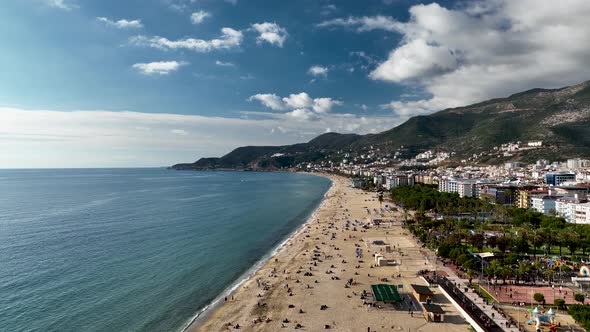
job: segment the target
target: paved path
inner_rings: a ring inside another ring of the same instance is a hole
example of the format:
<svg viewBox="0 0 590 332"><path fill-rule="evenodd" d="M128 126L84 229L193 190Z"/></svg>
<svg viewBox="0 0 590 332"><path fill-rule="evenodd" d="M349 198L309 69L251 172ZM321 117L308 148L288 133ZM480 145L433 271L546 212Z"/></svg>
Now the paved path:
<svg viewBox="0 0 590 332"><path fill-rule="evenodd" d="M507 319L503 317L501 313L497 310L493 308L491 304L485 304L485 300L477 294L471 289L468 289L468 292L463 292L468 282L468 280L457 277L452 271L448 271L449 275L448 279L457 284L461 286L460 288L464 295L465 295L476 305L491 318L493 313L493 319L496 324L505 331L518 332L518 328L516 326L512 326L508 329L506 326Z"/></svg>
<svg viewBox="0 0 590 332"><path fill-rule="evenodd" d="M477 294L470 288L467 293L463 292L464 289L468 283L468 279L459 278L453 270L447 267L442 265L435 254L427 248L421 249L428 252L426 259L434 266L437 271L440 270L445 271L448 275L448 279L462 287L459 287L463 294L473 301L479 308L491 318L493 312L494 316L493 320L500 328L508 332L519 332L518 327L513 325L509 328L506 327L507 319L503 317L501 313L497 310L492 308L492 304L486 305L484 299ZM411 239L416 243L418 247L422 247L422 244L406 229L403 230L408 236Z"/></svg>

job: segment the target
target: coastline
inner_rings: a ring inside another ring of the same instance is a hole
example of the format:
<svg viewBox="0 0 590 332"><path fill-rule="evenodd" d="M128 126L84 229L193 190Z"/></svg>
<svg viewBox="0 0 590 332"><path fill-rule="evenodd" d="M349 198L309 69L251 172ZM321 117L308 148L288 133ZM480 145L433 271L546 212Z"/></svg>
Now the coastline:
<svg viewBox="0 0 590 332"><path fill-rule="evenodd" d="M224 303L224 298L230 298L246 283L250 281L266 265L285 248L288 243L299 236L312 221L316 218L318 213L326 203L330 193L334 190L335 182L333 177L327 174L309 173L304 174L328 178L331 182L330 186L323 196L322 200L318 202L317 206L313 209L303 223L290 233L280 242L264 256L243 274L226 288L219 295L203 308L196 313L184 326L179 332L189 332L198 331L217 311L223 307Z"/></svg>
<svg viewBox="0 0 590 332"><path fill-rule="evenodd" d="M412 284L425 285L418 272L425 269L435 269L426 252L401 225L402 213L394 210L382 210L375 194L349 187L350 179L333 175L327 175L332 181L332 186L313 216L259 269L241 285L207 317L187 330L200 332L240 330L261 332L300 329L311 331L327 330L340 331L404 331L438 332L442 330L453 332L469 332L469 325L448 299L437 288L432 288L434 301L445 311L444 322L426 321L412 292ZM397 286L404 302L396 308L391 305L381 308L367 305L368 298L372 302L372 296L367 298L363 294L372 294L371 285L386 283ZM373 255L380 252L392 259L394 264L379 267L375 266ZM387 225L376 226L372 224L373 218L388 219ZM385 253L385 247L373 242L391 244L391 253Z"/></svg>

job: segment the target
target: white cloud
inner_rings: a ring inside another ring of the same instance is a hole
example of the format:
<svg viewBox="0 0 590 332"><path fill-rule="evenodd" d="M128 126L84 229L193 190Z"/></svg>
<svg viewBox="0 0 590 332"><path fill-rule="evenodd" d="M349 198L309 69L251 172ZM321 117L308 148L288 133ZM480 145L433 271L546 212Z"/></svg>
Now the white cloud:
<svg viewBox="0 0 590 332"><path fill-rule="evenodd" d="M326 67L316 65L311 67L310 67L308 71L308 74L313 76L316 77L326 77L328 73L329 69Z"/></svg>
<svg viewBox="0 0 590 332"><path fill-rule="evenodd" d="M386 60L380 63L369 76L374 79L399 83L420 88L421 94L432 96L426 99L394 101L387 106L402 114L422 114L450 107L464 105L537 87L543 88L564 86L587 80L590 75L590 66L588 22L590 15L590 2L585 0L571 0L564 4L548 0L493 0L465 2L464 6L447 9L436 3L412 6L409 11L410 19L406 22L399 22L391 18L352 18L327 21L319 25L325 27L346 26L361 31L380 29L401 34L401 42L391 52Z"/></svg>
<svg viewBox="0 0 590 332"><path fill-rule="evenodd" d="M258 23L252 24L252 28L259 33L257 40L258 43L267 42L273 45L277 46L282 47L284 42L287 38L288 34L285 28L280 27L277 23L263 22L265 23Z"/></svg>
<svg viewBox="0 0 590 332"><path fill-rule="evenodd" d="M132 67L142 74L149 75L166 75L172 72L176 71L182 66L187 64L186 62L168 61L158 61L160 62L142 63L138 63L133 65Z"/></svg>
<svg viewBox="0 0 590 332"><path fill-rule="evenodd" d="M228 67L234 67L235 65L234 63L230 62L225 62L218 60L216 60L215 64L219 66Z"/></svg>
<svg viewBox="0 0 590 332"><path fill-rule="evenodd" d="M307 121L317 119L317 115L314 113L306 109L296 109L292 111L285 114L297 120L303 121Z"/></svg>
<svg viewBox="0 0 590 332"><path fill-rule="evenodd" d="M201 157L220 156L239 146L250 145L278 145L309 141L329 128L333 131L345 133L351 132L366 133L389 129L399 121L391 116L364 118L349 114L308 115L306 111L283 113L253 112L245 114L254 119L211 117L188 115L101 111L71 111L25 110L0 107L1 120L0 125L0 165L5 168L40 167L119 167L142 166L166 166L179 162L192 162Z"/></svg>
<svg viewBox="0 0 590 332"><path fill-rule="evenodd" d="M67 11L77 8L77 5L71 4L70 2L66 2L66 0L47 0L47 4L52 7L57 8L64 10L68 10Z"/></svg>
<svg viewBox="0 0 590 332"><path fill-rule="evenodd" d="M166 50L171 50L186 49L196 52L205 53L220 49L231 49L240 46L243 39L243 35L241 31L226 27L221 29L222 35L218 38L207 40L191 38L176 40L170 40L166 38L157 36L153 37L139 36L131 37L130 42L131 44L139 46L146 46Z"/></svg>
<svg viewBox="0 0 590 332"><path fill-rule="evenodd" d="M247 99L249 100L247 101L252 101L256 100L263 104L264 106L269 108L273 110L283 110L287 109L286 105L285 105L280 97L275 94L256 94Z"/></svg>
<svg viewBox="0 0 590 332"><path fill-rule="evenodd" d="M418 77L434 76L434 75L451 71L457 68L459 61L450 49L433 44L429 45L426 41L420 39L416 39L401 46L390 53L388 60L378 66L370 75L371 78L378 80L401 82L407 79L412 79Z"/></svg>
<svg viewBox="0 0 590 332"><path fill-rule="evenodd" d="M290 94L288 97L284 97L283 100L287 106L293 109L300 108L307 108L312 106L314 101L313 100L307 93L303 92L302 92L298 94Z"/></svg>
<svg viewBox="0 0 590 332"><path fill-rule="evenodd" d="M198 24L202 23L205 19L211 17L211 14L208 12L201 10L198 11L191 14L191 22L194 24Z"/></svg>
<svg viewBox="0 0 590 332"><path fill-rule="evenodd" d="M106 25L115 27L121 29L131 28L135 29L144 27L140 20L136 19L137 20L131 20L121 19L116 21L108 19L109 18L103 17L97 17L97 20L106 24Z"/></svg>
<svg viewBox="0 0 590 332"><path fill-rule="evenodd" d="M338 18L324 21L316 25L321 28L346 27L355 29L359 32L377 30L383 30L395 32L401 31L403 28L403 24L390 17L384 16L375 16L371 17L366 16L362 17L358 17Z"/></svg>
<svg viewBox="0 0 590 332"><path fill-rule="evenodd" d="M329 15L333 13L338 11L338 7L333 4L329 4L321 7L321 9L320 14L326 16L324 15Z"/></svg>
<svg viewBox="0 0 590 332"><path fill-rule="evenodd" d="M312 113L323 114L330 112L334 106L339 106L344 104L341 101L326 97L320 98L313 98L304 92L296 94L291 94L287 97L282 98L274 94L258 94L250 97L247 101L253 101L255 100L261 102L264 106L276 111L292 110L288 113L298 118L311 118L303 115ZM308 112L303 112L304 110Z"/></svg>
<svg viewBox="0 0 590 332"><path fill-rule="evenodd" d="M314 102L312 107L315 112L321 113L325 113L330 112L333 107L337 105L339 106L343 104L341 101L330 99L332 98L316 98L315 97Z"/></svg>

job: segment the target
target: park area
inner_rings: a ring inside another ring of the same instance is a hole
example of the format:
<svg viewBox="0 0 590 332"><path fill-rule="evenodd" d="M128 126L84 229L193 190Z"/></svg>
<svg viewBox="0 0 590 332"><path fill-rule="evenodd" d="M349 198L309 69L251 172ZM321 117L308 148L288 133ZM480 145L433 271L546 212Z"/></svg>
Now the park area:
<svg viewBox="0 0 590 332"><path fill-rule="evenodd" d="M492 297L498 302L503 303L519 303L534 304L538 303L534 298L534 294L538 293L543 294L544 299L546 304L550 306L554 305L556 299L564 299L566 304L573 304L578 303L574 298L575 292L569 288L564 287L534 286L504 285L483 285L482 288Z"/></svg>

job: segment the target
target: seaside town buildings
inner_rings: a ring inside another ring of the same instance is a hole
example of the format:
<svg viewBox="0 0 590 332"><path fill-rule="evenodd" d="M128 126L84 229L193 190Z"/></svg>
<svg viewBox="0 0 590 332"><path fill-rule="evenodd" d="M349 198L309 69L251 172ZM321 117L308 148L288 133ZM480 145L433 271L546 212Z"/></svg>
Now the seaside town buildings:
<svg viewBox="0 0 590 332"><path fill-rule="evenodd" d="M389 190L402 186L410 186L419 184L436 186L440 192L455 193L462 197L471 197L484 200L493 204L498 204L533 210L547 215L552 214L562 217L569 223L590 224L590 160L577 158L561 162L552 162L545 160L539 160L533 164L525 164L521 162L509 162L496 166L482 166L464 165L453 167L435 167L429 161L446 159L453 153L438 153L428 151L418 155L414 158L400 162L394 167L389 165L385 157L371 161L371 152L361 156L348 155L339 163L332 162L306 166L308 170L325 171L334 171L346 174L354 178L352 185L358 188L365 188L370 183L372 187ZM543 142L531 142L522 144L518 148L534 148ZM517 149L516 145L506 145L498 148L502 153ZM395 154L389 158L397 158Z"/></svg>

